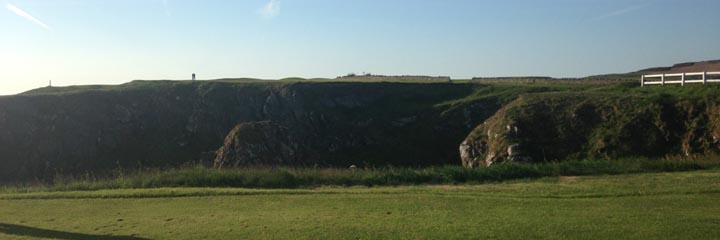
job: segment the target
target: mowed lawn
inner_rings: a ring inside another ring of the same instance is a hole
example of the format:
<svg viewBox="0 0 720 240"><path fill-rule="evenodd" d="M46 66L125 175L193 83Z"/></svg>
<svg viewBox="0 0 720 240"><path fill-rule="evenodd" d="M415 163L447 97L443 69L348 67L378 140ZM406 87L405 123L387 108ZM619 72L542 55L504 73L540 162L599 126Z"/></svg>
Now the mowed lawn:
<svg viewBox="0 0 720 240"><path fill-rule="evenodd" d="M587 177L564 177L481 185L329 188L298 190L211 189L198 188L111 190L86 192L8 193L0 194L0 239L376 239L602 239L720 239L720 170L691 172Z"/></svg>

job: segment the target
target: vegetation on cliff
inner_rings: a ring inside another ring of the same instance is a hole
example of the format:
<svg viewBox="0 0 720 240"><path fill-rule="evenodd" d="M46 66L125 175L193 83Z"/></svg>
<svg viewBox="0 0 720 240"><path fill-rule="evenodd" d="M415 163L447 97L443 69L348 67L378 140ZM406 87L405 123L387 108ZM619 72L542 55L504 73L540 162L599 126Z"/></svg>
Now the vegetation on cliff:
<svg viewBox="0 0 720 240"><path fill-rule="evenodd" d="M720 149L720 88L715 86L667 87L640 88L618 85L610 87L589 89L577 92L547 92L522 95L502 108L492 117L472 131L461 146L461 153L465 166L489 165L501 161L514 161L537 162L592 158L611 159L636 156L656 158L668 155L714 154Z"/></svg>
<svg viewBox="0 0 720 240"><path fill-rule="evenodd" d="M212 165L216 157L216 151L223 146L223 141L237 125L270 121L297 134L294 145L302 143L303 149L297 155L305 157L296 161L283 161L289 166L332 166L367 165L424 166L457 163L458 155L456 145L476 124L494 113L500 106L494 103L488 106L476 101L453 104L442 104L469 96L482 85L445 83L325 82L298 82L243 80L221 80L204 82L144 81L115 86L78 87L44 89L0 98L0 178L7 180L34 179L49 179L58 174L84 174L88 172L100 175L120 169L163 168L199 164ZM239 165L246 166L258 162L253 160ZM270 165L259 161L259 165Z"/></svg>
<svg viewBox="0 0 720 240"><path fill-rule="evenodd" d="M0 99L0 181L50 180L59 175L110 175L114 172L158 168L163 169L198 165L221 167L250 167L265 166L344 168L353 165L360 167L419 167L453 165L482 165L510 159L508 148L515 149L515 160L535 162L591 158L656 157L717 152L719 86L670 86L641 88L635 83L624 82L600 84L532 83L422 82L341 82L320 79L271 81L252 79L225 79L214 81L138 81L116 86L87 86L40 89Z"/></svg>

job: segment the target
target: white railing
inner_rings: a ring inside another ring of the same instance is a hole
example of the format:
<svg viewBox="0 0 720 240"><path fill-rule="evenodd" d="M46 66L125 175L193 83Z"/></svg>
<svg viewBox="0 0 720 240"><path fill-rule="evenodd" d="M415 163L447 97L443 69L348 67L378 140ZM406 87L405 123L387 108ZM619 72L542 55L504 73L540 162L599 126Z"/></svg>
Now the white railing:
<svg viewBox="0 0 720 240"><path fill-rule="evenodd" d="M643 75L641 77L641 86L650 85L680 84L684 86L685 84L700 83L704 84L711 83L720 83L720 72L696 72L694 73L683 73L665 74ZM698 77L691 78L694 76L702 76ZM669 78L676 78L674 79L667 79ZM677 79L679 76L679 80ZM687 77L691 77L690 79Z"/></svg>

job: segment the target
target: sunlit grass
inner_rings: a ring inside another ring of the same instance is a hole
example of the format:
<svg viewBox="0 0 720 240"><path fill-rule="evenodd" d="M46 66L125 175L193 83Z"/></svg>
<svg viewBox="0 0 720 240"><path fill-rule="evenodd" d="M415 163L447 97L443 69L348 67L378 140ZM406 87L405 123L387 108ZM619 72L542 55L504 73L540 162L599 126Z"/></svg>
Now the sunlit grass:
<svg viewBox="0 0 720 240"><path fill-rule="evenodd" d="M0 239L286 239L714 239L720 236L718 203L720 175L718 170L687 172L627 174L608 176L569 176L545 177L534 180L517 180L476 185L435 185L380 187L325 187L310 189L177 188L131 189L59 192L9 193L0 194Z"/></svg>

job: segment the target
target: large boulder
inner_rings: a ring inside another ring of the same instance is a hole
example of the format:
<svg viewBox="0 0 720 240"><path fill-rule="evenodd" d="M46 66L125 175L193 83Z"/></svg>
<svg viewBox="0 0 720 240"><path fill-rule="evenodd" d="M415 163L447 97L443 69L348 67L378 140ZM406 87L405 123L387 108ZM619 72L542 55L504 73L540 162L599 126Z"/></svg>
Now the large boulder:
<svg viewBox="0 0 720 240"><path fill-rule="evenodd" d="M647 98L639 96L629 96L597 94L554 93L556 94L530 94L522 96L501 109L492 117L472 131L460 146L460 154L463 165L467 167L486 166L499 162L528 162L559 161L569 159L601 158L606 159L637 156L650 157L659 157L667 155L686 155L714 153L718 152L720 116L717 112L720 99L714 98Z"/></svg>
<svg viewBox="0 0 720 240"><path fill-rule="evenodd" d="M297 164L298 160L304 159L300 155L301 144L295 135L286 127L270 121L239 123L227 136L222 147L217 152L214 164L216 168L247 166L273 166L280 165Z"/></svg>

